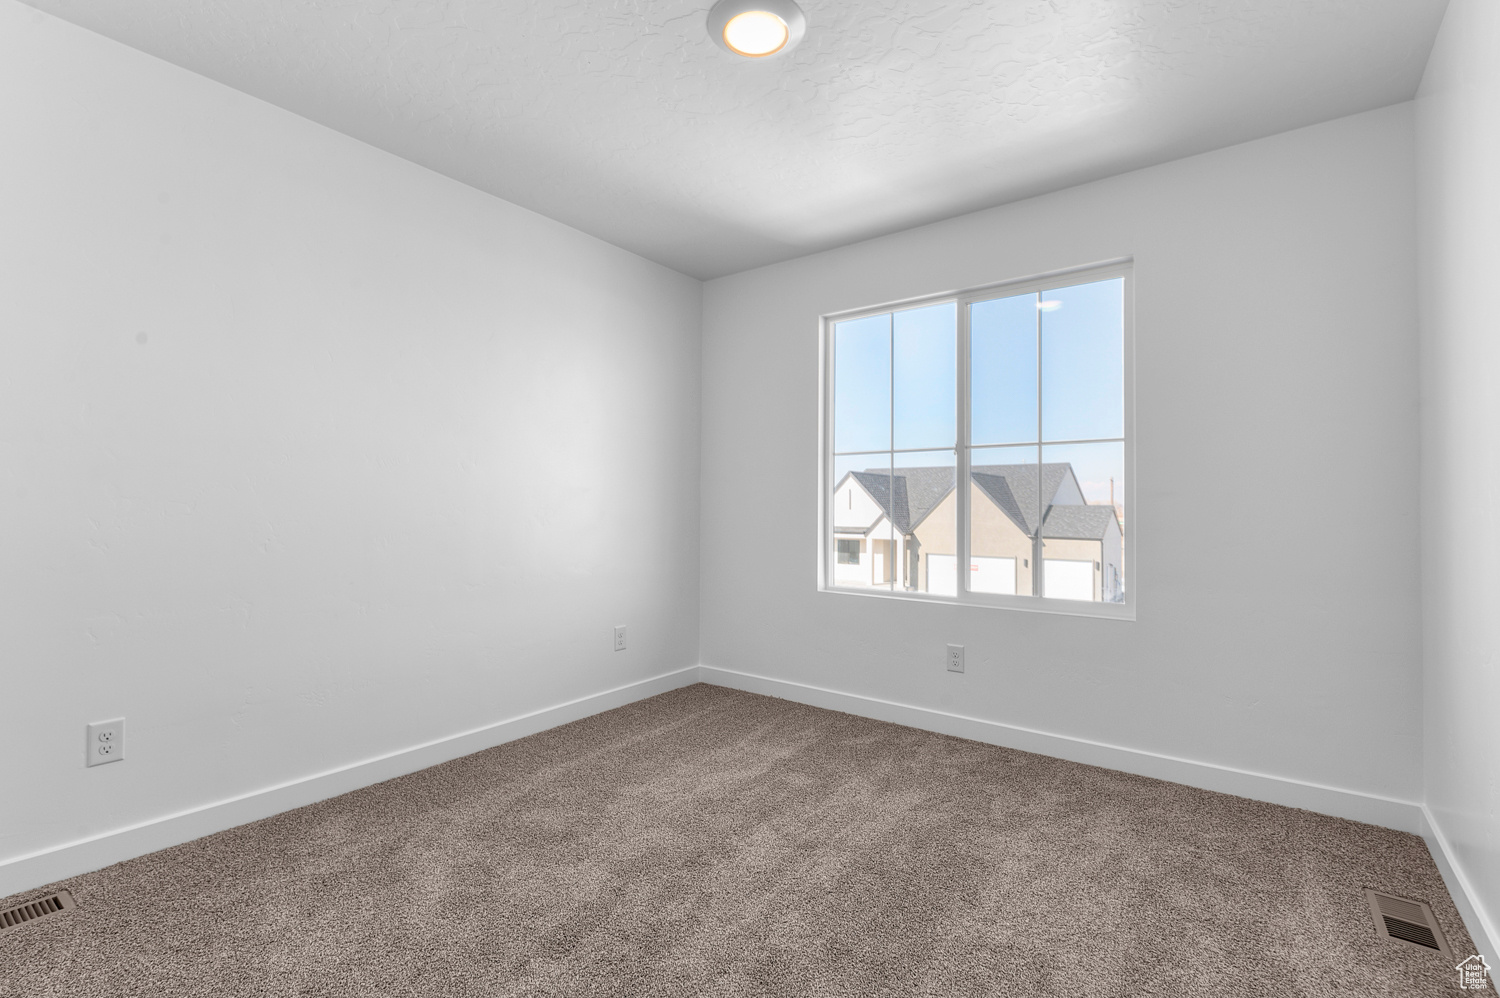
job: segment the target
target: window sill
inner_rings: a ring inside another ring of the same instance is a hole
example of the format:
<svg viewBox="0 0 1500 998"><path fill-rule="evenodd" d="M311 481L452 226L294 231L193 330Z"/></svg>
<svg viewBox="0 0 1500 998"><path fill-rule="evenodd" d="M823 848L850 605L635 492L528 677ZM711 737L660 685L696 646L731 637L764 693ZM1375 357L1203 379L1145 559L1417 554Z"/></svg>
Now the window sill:
<svg viewBox="0 0 1500 998"><path fill-rule="evenodd" d="M1109 620L1135 621L1136 617L1134 603L1100 603L1053 599L1042 597L969 594L963 598L918 592L877 590L819 585L818 592L827 594L924 603L985 609L1017 610L1023 612L1055 614Z"/></svg>

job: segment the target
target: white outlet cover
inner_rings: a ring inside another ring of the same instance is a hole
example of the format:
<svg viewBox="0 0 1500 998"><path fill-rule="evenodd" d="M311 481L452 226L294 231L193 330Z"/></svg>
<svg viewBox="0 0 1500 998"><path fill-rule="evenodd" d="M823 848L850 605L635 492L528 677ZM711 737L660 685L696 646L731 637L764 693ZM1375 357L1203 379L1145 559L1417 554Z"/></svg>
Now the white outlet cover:
<svg viewBox="0 0 1500 998"><path fill-rule="evenodd" d="M614 627L614 651L622 651L626 649L626 625L622 625Z"/></svg>
<svg viewBox="0 0 1500 998"><path fill-rule="evenodd" d="M91 767L123 760L125 744L125 722L122 718L87 724L86 759L86 766Z"/></svg>
<svg viewBox="0 0 1500 998"><path fill-rule="evenodd" d="M947 671L961 673L965 672L964 645L948 644L947 649Z"/></svg>

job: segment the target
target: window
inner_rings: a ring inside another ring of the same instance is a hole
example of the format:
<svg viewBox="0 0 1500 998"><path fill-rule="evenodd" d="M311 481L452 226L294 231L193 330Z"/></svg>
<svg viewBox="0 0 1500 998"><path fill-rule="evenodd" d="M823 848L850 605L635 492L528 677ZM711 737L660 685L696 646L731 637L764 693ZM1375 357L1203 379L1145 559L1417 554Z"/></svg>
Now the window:
<svg viewBox="0 0 1500 998"><path fill-rule="evenodd" d="M1132 616L1128 570L1134 550L1126 519L1131 494L1130 267L1125 264L973 290L954 295L824 317L825 372L823 421L822 586L832 590L1122 617Z"/></svg>

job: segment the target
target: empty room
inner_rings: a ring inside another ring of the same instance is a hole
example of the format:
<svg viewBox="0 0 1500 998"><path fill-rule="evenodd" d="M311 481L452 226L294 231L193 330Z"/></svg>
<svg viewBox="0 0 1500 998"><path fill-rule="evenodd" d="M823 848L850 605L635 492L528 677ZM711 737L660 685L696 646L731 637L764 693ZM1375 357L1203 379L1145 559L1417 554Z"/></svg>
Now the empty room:
<svg viewBox="0 0 1500 998"><path fill-rule="evenodd" d="M1500 923L1500 278L1500 6L1493 0L623 0L607 3L0 0L0 871L0 996L598 996L774 998L1492 995Z"/></svg>

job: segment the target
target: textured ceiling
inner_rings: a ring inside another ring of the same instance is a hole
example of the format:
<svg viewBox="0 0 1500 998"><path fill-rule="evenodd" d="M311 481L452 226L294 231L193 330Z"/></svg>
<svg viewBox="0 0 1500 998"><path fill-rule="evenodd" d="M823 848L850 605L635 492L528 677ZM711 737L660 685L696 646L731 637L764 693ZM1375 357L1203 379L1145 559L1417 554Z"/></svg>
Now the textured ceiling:
<svg viewBox="0 0 1500 998"><path fill-rule="evenodd" d="M35 6L700 278L716 276L1413 97L1446 0L802 0L809 28L799 48L767 60L736 59L709 41L703 27L709 0L249 0L27 0Z"/></svg>

